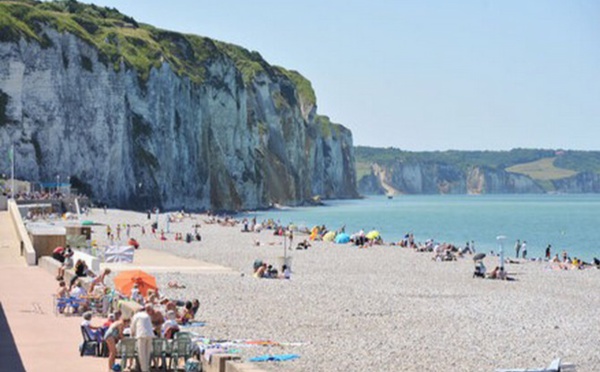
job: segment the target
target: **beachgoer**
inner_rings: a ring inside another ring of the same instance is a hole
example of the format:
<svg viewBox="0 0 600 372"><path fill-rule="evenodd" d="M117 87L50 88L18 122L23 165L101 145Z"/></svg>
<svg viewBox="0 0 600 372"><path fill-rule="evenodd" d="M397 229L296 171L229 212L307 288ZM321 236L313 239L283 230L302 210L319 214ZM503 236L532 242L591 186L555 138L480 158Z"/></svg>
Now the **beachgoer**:
<svg viewBox="0 0 600 372"><path fill-rule="evenodd" d="M144 299L142 295L139 290L139 288L137 284L134 284L132 289L131 292L130 299L140 304L142 304L144 303Z"/></svg>
<svg viewBox="0 0 600 372"><path fill-rule="evenodd" d="M66 303L62 302L65 300L61 301L59 300L62 299L66 299L69 295L69 293L66 287L66 283L65 282L61 280L59 283L59 287L56 294L57 302L58 302L57 309L59 313L63 313L66 307Z"/></svg>
<svg viewBox="0 0 600 372"><path fill-rule="evenodd" d="M192 302L192 314L195 319L197 313L199 309L200 304L198 299L194 299Z"/></svg>
<svg viewBox="0 0 600 372"><path fill-rule="evenodd" d="M172 310L168 310L166 316L167 320L163 323L161 331L163 337L167 339L172 339L176 333L180 330L178 325L177 320L176 312Z"/></svg>
<svg viewBox="0 0 600 372"><path fill-rule="evenodd" d="M525 241L524 240L521 246L522 254L522 258L525 259L526 259L527 255L527 242Z"/></svg>
<svg viewBox="0 0 600 372"><path fill-rule="evenodd" d="M546 246L545 254L545 258L548 260L550 260L551 256L551 246L549 243L547 247Z"/></svg>
<svg viewBox="0 0 600 372"><path fill-rule="evenodd" d="M193 319L194 317L192 309L193 305L191 301L187 301L185 304L185 307L182 315L180 319L179 318L179 323L184 325L190 323Z"/></svg>
<svg viewBox="0 0 600 372"><path fill-rule="evenodd" d="M497 266L496 266L493 271L489 274L488 278L491 279L498 279L498 276L500 268Z"/></svg>
<svg viewBox="0 0 600 372"><path fill-rule="evenodd" d="M515 247L516 258L519 258L519 255L521 247L521 243L519 239L518 238L515 244L515 245L514 249Z"/></svg>
<svg viewBox="0 0 600 372"><path fill-rule="evenodd" d="M80 259L76 262L75 267L75 274L70 283L70 287L74 286L73 285L79 278L84 277L90 276L91 277L95 276L92 271L88 268L86 263L84 260Z"/></svg>
<svg viewBox="0 0 600 372"><path fill-rule="evenodd" d="M96 286L99 285L105 287L104 279L105 281L105 279L111 272L110 268L105 268L101 275L98 276L91 282L89 292L93 293Z"/></svg>
<svg viewBox="0 0 600 372"><path fill-rule="evenodd" d="M161 311L155 309L151 315L151 319L152 325L154 329L154 334L158 337L162 336L161 335L161 329L162 325L165 321L165 319Z"/></svg>
<svg viewBox="0 0 600 372"><path fill-rule="evenodd" d="M117 320L111 324L105 333L104 338L108 348L108 361L109 371L112 370L115 363L117 352L116 344L123 338L123 330L130 325L130 318L125 318L127 319Z"/></svg>
<svg viewBox="0 0 600 372"><path fill-rule="evenodd" d="M53 250L52 257L56 260L60 262L62 265L64 262L64 247L60 246L58 246Z"/></svg>
<svg viewBox="0 0 600 372"><path fill-rule="evenodd" d="M95 326L94 327L91 323L92 316L92 312L88 311L83 314L83 319L84 319L81 324L81 325L87 333L91 339L93 339L99 342L101 342L103 336L101 327Z"/></svg>
<svg viewBox="0 0 600 372"><path fill-rule="evenodd" d="M506 280L507 278L507 274L503 266L501 267L500 268L498 274L498 279L502 280Z"/></svg>
<svg viewBox="0 0 600 372"><path fill-rule="evenodd" d="M73 266L73 256L74 254L72 250L69 245L67 245L63 252L63 256L64 260L61 266L59 267L57 276L58 280L63 280L65 273L66 269L71 269Z"/></svg>
<svg viewBox="0 0 600 372"><path fill-rule="evenodd" d="M288 266L284 264L282 267L282 273L280 277L284 279L290 279L291 277L291 271Z"/></svg>
<svg viewBox="0 0 600 372"><path fill-rule="evenodd" d="M152 349L152 340L154 337L154 332L151 319L151 315L154 311L152 305L146 305L142 310L133 316L131 327L131 335L136 338L137 349L138 351L139 366L142 372L150 372L150 356Z"/></svg>
<svg viewBox="0 0 600 372"><path fill-rule="evenodd" d="M253 275L256 278L261 278L265 277L267 269L267 265L268 264L264 263L258 267L255 271Z"/></svg>

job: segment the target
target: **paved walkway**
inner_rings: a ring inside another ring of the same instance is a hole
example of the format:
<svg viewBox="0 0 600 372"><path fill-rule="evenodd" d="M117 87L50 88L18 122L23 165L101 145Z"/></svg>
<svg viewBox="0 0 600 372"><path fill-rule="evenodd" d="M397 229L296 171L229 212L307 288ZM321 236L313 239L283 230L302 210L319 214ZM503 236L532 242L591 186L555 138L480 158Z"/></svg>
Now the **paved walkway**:
<svg viewBox="0 0 600 372"><path fill-rule="evenodd" d="M59 371L63 372L78 371L101 371L108 370L107 359L91 357L79 357L78 347L82 339L80 329L81 318L77 317L56 316L53 312L52 294L57 290L57 283L53 275L38 267L27 267L25 261L19 254L19 242L13 228L8 212L0 212L0 370L15 372Z"/></svg>

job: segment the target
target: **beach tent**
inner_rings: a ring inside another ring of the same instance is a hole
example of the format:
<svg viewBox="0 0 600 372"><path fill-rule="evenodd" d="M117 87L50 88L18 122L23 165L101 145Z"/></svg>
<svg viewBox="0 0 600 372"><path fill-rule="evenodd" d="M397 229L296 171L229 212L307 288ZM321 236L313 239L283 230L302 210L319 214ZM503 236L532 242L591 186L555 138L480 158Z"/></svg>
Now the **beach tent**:
<svg viewBox="0 0 600 372"><path fill-rule="evenodd" d="M344 244L349 242L350 241L350 237L348 234L344 233L339 233L335 238L335 242L339 244Z"/></svg>
<svg viewBox="0 0 600 372"><path fill-rule="evenodd" d="M134 246L108 246L105 251L105 262L110 263L132 263L134 256Z"/></svg>
<svg viewBox="0 0 600 372"><path fill-rule="evenodd" d="M366 238L370 240L377 239L380 235L379 231L373 230L366 234Z"/></svg>
<svg viewBox="0 0 600 372"><path fill-rule="evenodd" d="M331 242L334 241L336 235L335 231L329 231L322 237L323 241Z"/></svg>

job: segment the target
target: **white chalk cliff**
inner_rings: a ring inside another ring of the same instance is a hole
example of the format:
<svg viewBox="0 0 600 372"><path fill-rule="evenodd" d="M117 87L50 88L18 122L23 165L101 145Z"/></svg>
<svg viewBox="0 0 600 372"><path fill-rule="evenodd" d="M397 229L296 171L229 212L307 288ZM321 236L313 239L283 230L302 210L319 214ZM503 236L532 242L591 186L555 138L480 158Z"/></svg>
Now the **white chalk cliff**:
<svg viewBox="0 0 600 372"><path fill-rule="evenodd" d="M183 74L166 59L149 70L145 78L140 78L140 72L120 60L108 63L97 47L69 32L41 23L37 29L44 42L25 37L0 41L0 147L7 148L11 143L16 145L17 177L34 181L52 181L58 173L63 181L69 175L80 188L91 191L94 198L114 206L144 209L148 207L232 210L266 207L273 203L299 205L318 195L324 198L349 198L357 196L351 131L316 114L316 103L307 101L283 69L270 66L261 59L262 69L250 77L245 76L230 56L214 47L204 64L203 80L198 82ZM8 170L8 160L0 156L0 167Z"/></svg>

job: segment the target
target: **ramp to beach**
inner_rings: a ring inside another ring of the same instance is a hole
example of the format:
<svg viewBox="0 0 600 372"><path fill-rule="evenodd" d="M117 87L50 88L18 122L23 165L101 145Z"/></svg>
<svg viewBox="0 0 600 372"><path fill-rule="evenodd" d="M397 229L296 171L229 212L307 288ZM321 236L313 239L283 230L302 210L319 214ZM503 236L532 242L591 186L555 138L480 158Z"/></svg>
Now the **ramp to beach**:
<svg viewBox="0 0 600 372"><path fill-rule="evenodd" d="M113 271L136 270L143 270L152 273L177 272L201 274L240 274L230 268L191 258L180 257L168 252L155 249L143 248L135 251L135 255L134 262L130 264L122 263L102 263L101 268L109 268Z"/></svg>
<svg viewBox="0 0 600 372"><path fill-rule="evenodd" d="M0 352L1 370L18 372L23 371L98 371L108 369L106 359L90 357L79 357L78 348L82 338L80 330L81 317L56 316L53 311L53 302L52 295L58 287L55 279L52 274L37 266L27 266L25 260L19 253L20 244L8 212L0 212L0 336Z"/></svg>

